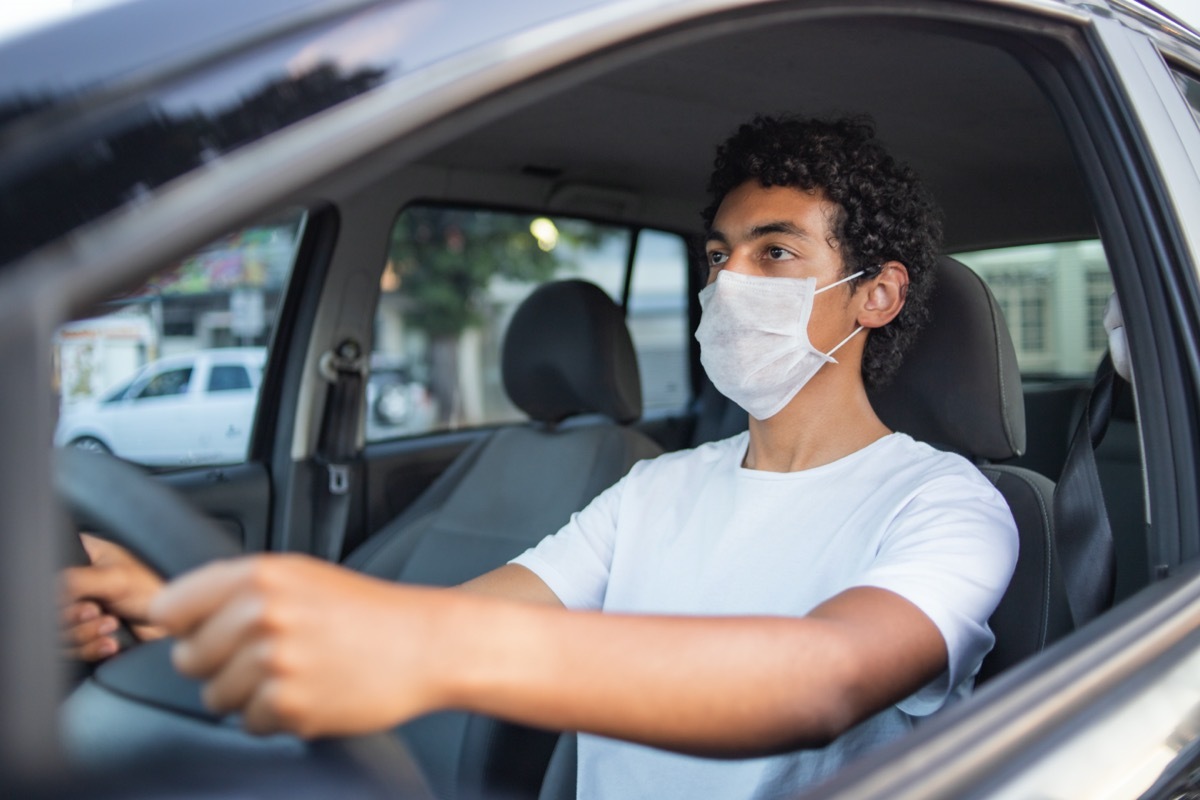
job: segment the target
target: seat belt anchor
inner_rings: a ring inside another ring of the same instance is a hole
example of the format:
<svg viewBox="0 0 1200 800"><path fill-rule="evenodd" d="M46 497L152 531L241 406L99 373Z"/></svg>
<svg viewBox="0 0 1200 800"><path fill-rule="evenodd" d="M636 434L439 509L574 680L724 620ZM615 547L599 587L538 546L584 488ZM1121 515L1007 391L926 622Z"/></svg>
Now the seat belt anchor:
<svg viewBox="0 0 1200 800"><path fill-rule="evenodd" d="M364 376L368 373L367 359L363 354L361 345L354 339L344 339L337 347L322 354L318 364L318 372L327 382L335 384L339 381L339 373L357 373Z"/></svg>
<svg viewBox="0 0 1200 800"><path fill-rule="evenodd" d="M349 488L349 469L347 465L329 463L327 467L329 481L328 488L330 495L345 495Z"/></svg>

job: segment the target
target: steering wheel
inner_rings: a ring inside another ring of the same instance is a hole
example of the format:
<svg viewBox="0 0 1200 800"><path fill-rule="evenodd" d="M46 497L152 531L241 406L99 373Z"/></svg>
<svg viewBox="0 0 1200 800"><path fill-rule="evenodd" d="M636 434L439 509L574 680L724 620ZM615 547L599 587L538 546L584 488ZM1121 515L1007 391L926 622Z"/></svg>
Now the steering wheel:
<svg viewBox="0 0 1200 800"><path fill-rule="evenodd" d="M212 560L241 555L241 549L219 524L198 511L177 493L130 463L109 455L69 448L55 450L54 489L80 529L92 530L129 550L160 576L169 580ZM359 736L319 739L308 743L309 750L318 758L335 766L353 768L390 792L403 797L435 800L407 746L397 737L386 732ZM152 704L195 718L199 684L179 675L170 663L167 641L146 644L104 662L105 680L125 688L159 692ZM72 530L68 553L83 550L78 536ZM200 714L216 722L216 716Z"/></svg>

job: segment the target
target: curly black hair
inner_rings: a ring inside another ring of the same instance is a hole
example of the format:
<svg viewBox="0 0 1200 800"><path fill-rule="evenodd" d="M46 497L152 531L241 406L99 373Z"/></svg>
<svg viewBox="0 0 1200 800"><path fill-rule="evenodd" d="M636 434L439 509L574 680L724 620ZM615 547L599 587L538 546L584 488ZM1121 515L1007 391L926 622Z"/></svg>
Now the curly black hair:
<svg viewBox="0 0 1200 800"><path fill-rule="evenodd" d="M718 209L727 194L751 179L765 187L782 186L822 193L839 207L829 232L842 255L845 276L864 270L864 276L849 283L853 287L877 272L883 263L894 260L906 265L910 281L903 310L886 326L870 331L862 362L863 383L872 388L884 385L894 374L912 340L928 316L927 299L932 287L934 264L940 249L942 228L940 211L911 168L895 161L875 138L875 126L869 118L853 117L834 120L756 116L718 148L708 188L713 200L702 215L707 230L711 228Z"/></svg>

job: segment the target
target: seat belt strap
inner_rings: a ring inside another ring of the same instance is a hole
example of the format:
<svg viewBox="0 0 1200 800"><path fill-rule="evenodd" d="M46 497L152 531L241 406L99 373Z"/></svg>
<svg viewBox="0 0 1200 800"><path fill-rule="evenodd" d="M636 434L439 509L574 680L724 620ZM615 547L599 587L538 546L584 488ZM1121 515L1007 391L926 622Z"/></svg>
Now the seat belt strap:
<svg viewBox="0 0 1200 800"><path fill-rule="evenodd" d="M348 522L352 492L351 479L351 463L355 456L365 381L366 365L361 346L356 340L347 339L321 357L320 373L329 384L314 458L318 467L313 494L313 553L335 563L340 560Z"/></svg>
<svg viewBox="0 0 1200 800"><path fill-rule="evenodd" d="M1076 629L1110 607L1113 598L1115 571L1114 543L1094 453L1106 433L1113 406L1114 376L1110 362L1106 361L1095 381L1073 436L1064 466L1054 494L1055 534L1068 603Z"/></svg>

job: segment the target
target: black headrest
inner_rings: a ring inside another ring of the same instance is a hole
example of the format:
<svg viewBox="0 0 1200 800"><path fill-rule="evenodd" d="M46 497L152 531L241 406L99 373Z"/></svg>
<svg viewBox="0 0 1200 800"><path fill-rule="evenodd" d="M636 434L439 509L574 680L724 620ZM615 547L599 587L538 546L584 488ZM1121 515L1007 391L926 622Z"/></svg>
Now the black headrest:
<svg viewBox="0 0 1200 800"><path fill-rule="evenodd" d="M642 395L635 352L621 309L598 287L581 279L548 283L535 290L517 309L509 325L503 346L502 367L504 386L511 401L533 419L553 423L578 414L599 413L625 424L641 417Z"/></svg>
<svg viewBox="0 0 1200 800"><path fill-rule="evenodd" d="M935 286L929 301L930 319L907 354L891 383L870 393L874 409L886 425L923 441L978 459L1003 460L1025 452L1025 413L1020 374L1011 337L995 299L982 279L958 261L945 257L939 259Z"/></svg>

